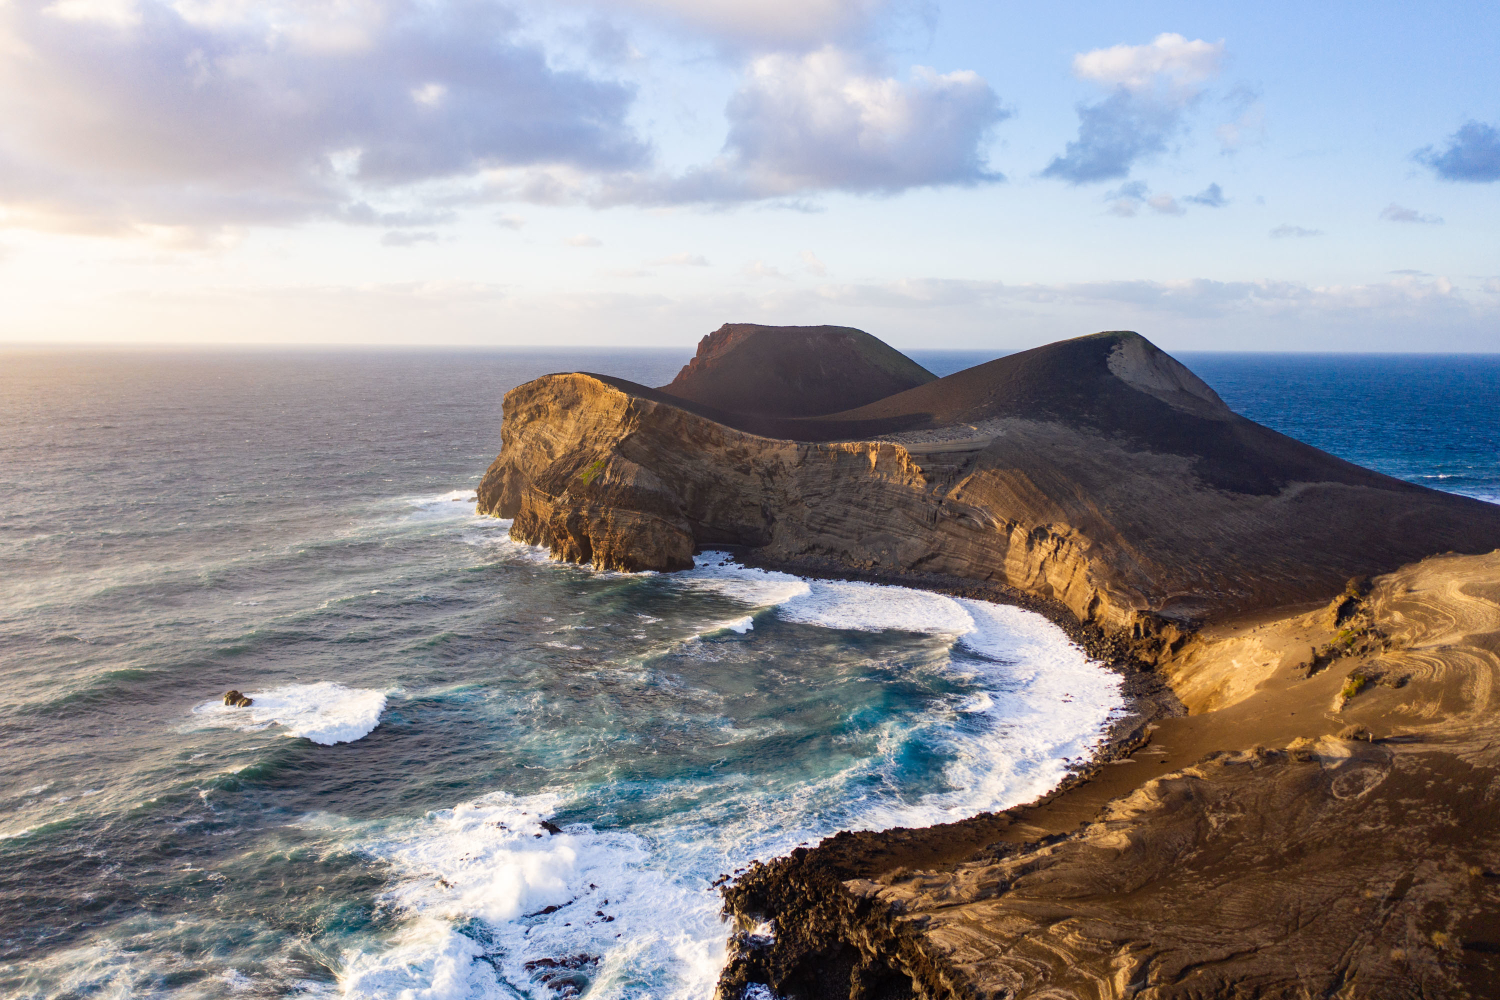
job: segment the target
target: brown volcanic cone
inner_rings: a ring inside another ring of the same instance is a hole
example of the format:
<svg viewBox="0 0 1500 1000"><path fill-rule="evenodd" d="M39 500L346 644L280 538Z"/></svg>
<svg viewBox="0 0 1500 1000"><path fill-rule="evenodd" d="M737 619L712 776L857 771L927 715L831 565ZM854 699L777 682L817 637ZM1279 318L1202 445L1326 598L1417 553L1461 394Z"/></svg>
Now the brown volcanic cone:
<svg viewBox="0 0 1500 1000"><path fill-rule="evenodd" d="M662 391L674 397L732 413L782 417L804 417L858 407L934 380L934 375L871 335L853 328L831 326L777 327L748 324L726 324L700 341L697 354Z"/></svg>
<svg viewBox="0 0 1500 1000"><path fill-rule="evenodd" d="M1500 548L1500 506L1419 487L1354 465L1235 414L1193 373L1134 332L1109 332L1064 341L990 362L841 412L803 417L730 411L754 403L720 398L701 403L615 378L582 374L547 376L506 396L503 450L479 486L480 510L516 518L513 536L549 546L558 556L623 569L679 569L704 547L742 545L788 567L832 565L891 574L938 574L1000 584L1066 605L1080 618L1130 628L1141 612L1185 622L1327 598L1355 574L1377 574L1443 551L1478 553ZM759 381L785 414L817 379ZM786 336L773 328L746 328L743 357L774 355ZM731 372L728 363L703 365L711 375Z"/></svg>

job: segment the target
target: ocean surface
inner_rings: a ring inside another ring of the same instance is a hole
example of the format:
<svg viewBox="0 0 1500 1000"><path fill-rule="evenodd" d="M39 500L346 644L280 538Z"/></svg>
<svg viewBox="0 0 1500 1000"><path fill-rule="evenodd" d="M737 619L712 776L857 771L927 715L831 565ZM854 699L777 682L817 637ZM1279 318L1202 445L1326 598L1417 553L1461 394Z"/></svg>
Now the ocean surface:
<svg viewBox="0 0 1500 1000"><path fill-rule="evenodd" d="M240 352L4 350L0 368L0 996L43 997L708 997L722 961L725 934L711 880L841 829L934 823L1028 800L1052 786L1094 745L1120 701L1117 682L1040 617L1019 610L907 590L751 572L709 552L690 573L622 575L557 564L507 538L507 522L473 515L473 488L498 449L503 392L549 370L599 370L657 385L670 379L687 351ZM1196 355L1186 358L1239 411L1358 462L1426 484L1500 500L1500 359ZM943 375L993 355L916 351L916 358ZM252 696L249 709L223 706L230 688Z"/></svg>

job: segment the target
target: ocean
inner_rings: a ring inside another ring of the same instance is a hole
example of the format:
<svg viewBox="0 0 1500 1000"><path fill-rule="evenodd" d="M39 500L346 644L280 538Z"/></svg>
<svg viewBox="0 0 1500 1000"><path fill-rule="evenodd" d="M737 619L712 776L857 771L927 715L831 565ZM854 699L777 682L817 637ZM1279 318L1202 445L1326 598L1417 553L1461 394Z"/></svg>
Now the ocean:
<svg viewBox="0 0 1500 1000"><path fill-rule="evenodd" d="M617 574L558 564L507 537L507 522L473 515L473 488L498 449L503 392L546 371L587 369L660 385L687 359L686 351L10 351L0 353L0 995L19 997L242 997L303 995L433 998L707 998L724 955L714 879L842 829L937 823L1028 800L1053 786L1094 746L1121 702L1117 680L1031 612L903 589L750 571L713 552L686 574ZM1197 355L1184 358L1240 412L1350 459L1410 480L1500 501L1500 358ZM914 351L942 375L994 355ZM231 688L253 697L247 709L222 704Z"/></svg>

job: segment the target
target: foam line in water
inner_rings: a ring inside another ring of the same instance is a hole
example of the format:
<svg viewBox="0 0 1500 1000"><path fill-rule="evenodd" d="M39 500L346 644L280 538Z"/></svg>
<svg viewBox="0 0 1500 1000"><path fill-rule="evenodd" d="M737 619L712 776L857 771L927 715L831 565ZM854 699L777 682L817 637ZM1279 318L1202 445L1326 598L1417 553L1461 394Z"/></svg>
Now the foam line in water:
<svg viewBox="0 0 1500 1000"><path fill-rule="evenodd" d="M387 698L386 692L346 687L333 681L319 683L286 685L262 691L245 692L253 701L248 708L231 708L219 700L204 702L193 709L195 715L216 725L230 725L247 731L280 725L288 737L304 737L320 745L353 742L366 736L378 726Z"/></svg>
<svg viewBox="0 0 1500 1000"><path fill-rule="evenodd" d="M566 981L593 997L709 995L722 962L724 933L718 918L718 899L695 880L682 879L648 865L651 853L639 836L578 825L553 833L542 825L560 803L554 794L519 797L500 792L431 813L419 821L393 824L375 838L357 841L360 851L392 866L396 883L383 898L408 919L391 939L347 954L340 978L346 998L417 996L435 998L570 995ZM305 824L316 827L327 821L311 816Z"/></svg>
<svg viewBox="0 0 1500 1000"><path fill-rule="evenodd" d="M695 568L675 577L683 586L720 593L788 621L841 630L896 631L945 636L952 645L948 669L979 688L958 706L946 741L951 758L944 775L954 791L929 795L914 803L874 802L856 824L868 828L927 825L1012 806L1044 794L1067 776L1068 761L1091 754L1120 701L1120 679L1097 664L1043 616L1020 608L895 586L846 581L813 580L736 565L726 553L707 552L695 559Z"/></svg>

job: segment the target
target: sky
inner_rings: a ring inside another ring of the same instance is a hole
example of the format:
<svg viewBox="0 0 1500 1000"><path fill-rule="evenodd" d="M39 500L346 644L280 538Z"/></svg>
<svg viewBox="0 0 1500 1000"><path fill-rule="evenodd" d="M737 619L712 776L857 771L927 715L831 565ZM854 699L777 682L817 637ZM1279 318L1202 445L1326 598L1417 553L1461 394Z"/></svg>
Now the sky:
<svg viewBox="0 0 1500 1000"><path fill-rule="evenodd" d="M1104 329L1136 329L1168 350L1500 351L1500 7L1492 3L1021 3L930 0L0 0L0 342L61 343L683 346L725 322L856 325L899 347L1013 350Z"/></svg>

